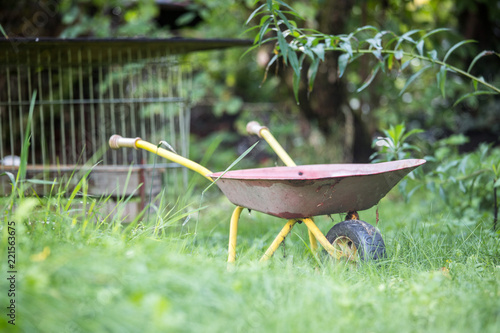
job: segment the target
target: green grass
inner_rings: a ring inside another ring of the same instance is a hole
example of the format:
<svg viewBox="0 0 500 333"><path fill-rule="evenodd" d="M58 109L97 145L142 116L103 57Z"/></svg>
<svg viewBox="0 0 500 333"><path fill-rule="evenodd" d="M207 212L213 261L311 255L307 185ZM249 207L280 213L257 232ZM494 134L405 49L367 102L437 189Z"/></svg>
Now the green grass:
<svg viewBox="0 0 500 333"><path fill-rule="evenodd" d="M285 221L258 213L242 213L238 243L237 263L228 269L226 262L229 219L233 206L213 187L203 198L199 195L188 199L192 204L183 210L172 206L159 207L159 213L148 222L123 225L118 217L108 217L105 223L99 223L107 216L99 213L99 204L107 200L76 196L68 200L61 197L17 200L13 210L9 209L9 199L4 199L2 245L7 241L7 221L16 221L17 262L16 291L16 326L8 325L4 311L0 323L0 331L41 332L307 332L322 330L372 332L497 332L500 325L500 240L480 221L449 220L446 208L429 205L435 199L414 197L410 205L402 203L395 194L381 202L379 227L385 239L389 256L384 262L354 265L323 258L320 264L316 262L304 244L307 234L304 225L298 225L270 261L261 264L257 261ZM7 274L6 246L0 249L2 306L6 306ZM317 224L325 233L332 224L330 218L319 218ZM361 214L367 222L375 223L375 208ZM189 220L184 214L191 211ZM341 216L334 216L337 223Z"/></svg>
<svg viewBox="0 0 500 333"><path fill-rule="evenodd" d="M0 200L1 213L0 286L2 312L0 331L27 332L307 332L315 331L401 332L497 332L500 325L500 239L490 228L492 218L472 212L458 218L431 193L417 192L406 205L394 189L379 205L380 220L378 226L386 242L388 257L385 261L354 264L333 261L323 254L317 262L305 244L307 232L303 225L298 225L271 259L264 264L257 261L283 225L285 221L256 212L242 214L239 230L236 265L226 265L229 218L234 207L213 187L202 196L203 187L185 193L199 193L192 196L186 195L173 205L160 196L149 214L141 214L128 224L124 223L123 206L130 198L122 197L111 215L103 208L111 199L88 197L86 176L75 174L65 183L54 184L50 197L25 197L29 193L21 171L19 178L10 180L16 184L14 196ZM9 289L7 251L9 221L16 222L16 326L8 324ZM333 224L329 217L315 219L325 234ZM360 214L362 219L374 225L376 212L375 208ZM27 129L22 160L26 162L29 137ZM333 216L337 223L342 216ZM77 183L73 191L69 185Z"/></svg>

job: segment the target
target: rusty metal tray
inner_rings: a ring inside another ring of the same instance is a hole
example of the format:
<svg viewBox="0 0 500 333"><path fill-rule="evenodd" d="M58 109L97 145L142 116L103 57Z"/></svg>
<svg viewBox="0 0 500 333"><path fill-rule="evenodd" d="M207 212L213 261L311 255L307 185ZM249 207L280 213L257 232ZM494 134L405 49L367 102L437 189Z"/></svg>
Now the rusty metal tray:
<svg viewBox="0 0 500 333"><path fill-rule="evenodd" d="M334 164L308 165L292 167L276 167L238 170L214 173L209 175L214 181L218 178L216 183L223 193L233 204L275 216L288 219L307 217L364 210L374 206L405 176L415 168L425 163L423 159L408 159L398 161L370 164Z"/></svg>

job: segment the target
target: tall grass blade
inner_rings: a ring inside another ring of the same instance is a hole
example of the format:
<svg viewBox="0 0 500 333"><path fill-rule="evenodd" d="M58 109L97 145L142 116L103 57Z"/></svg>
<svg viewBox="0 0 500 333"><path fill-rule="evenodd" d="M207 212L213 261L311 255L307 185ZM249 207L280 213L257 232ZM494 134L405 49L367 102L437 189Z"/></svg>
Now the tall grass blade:
<svg viewBox="0 0 500 333"><path fill-rule="evenodd" d="M207 187L206 187L202 193L202 195L210 188L222 177L235 166L247 155L251 152L260 141L258 141L250 147L235 160L222 174Z"/></svg>
<svg viewBox="0 0 500 333"><path fill-rule="evenodd" d="M0 174L0 178L2 176L7 176L9 179L13 187L14 185L15 187L16 179L15 181L15 176L10 172L4 172Z"/></svg>
<svg viewBox="0 0 500 333"><path fill-rule="evenodd" d="M26 126L24 139L22 148L21 153L21 160L14 187L14 191L18 190L20 197L23 197L23 190L18 188L21 186L20 182L23 182L26 176L27 164L29 148L31 140L31 124L33 117L34 108L36 100L37 91L35 90L33 93L30 103L29 112Z"/></svg>
<svg viewBox="0 0 500 333"><path fill-rule="evenodd" d="M85 182L90 173L93 169L93 167L86 171L86 172L77 184L73 190L69 198L64 210L67 211L68 211L73 201L76 196L80 191L84 185Z"/></svg>

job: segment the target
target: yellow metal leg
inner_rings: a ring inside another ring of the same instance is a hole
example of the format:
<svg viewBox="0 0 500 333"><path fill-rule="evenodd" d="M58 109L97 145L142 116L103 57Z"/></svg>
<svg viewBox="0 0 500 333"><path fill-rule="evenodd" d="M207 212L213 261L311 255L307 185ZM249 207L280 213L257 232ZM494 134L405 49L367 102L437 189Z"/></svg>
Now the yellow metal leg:
<svg viewBox="0 0 500 333"><path fill-rule="evenodd" d="M334 248L332 244L328 241L324 235L315 224L311 218L304 218L306 219L302 219L302 223L303 221L306 225L308 229L327 252L333 257L337 259L340 259L340 255L341 253Z"/></svg>
<svg viewBox="0 0 500 333"><path fill-rule="evenodd" d="M228 262L231 263L235 261L236 254L237 234L238 224L239 218L243 209L245 208L238 206L234 209L232 216L231 215L230 228L229 236L228 257Z"/></svg>
<svg viewBox="0 0 500 333"><path fill-rule="evenodd" d="M263 256L261 257L260 261L264 261L269 259L277 249L279 246L290 232L297 221L298 220L289 220L282 229L278 235L274 240Z"/></svg>
<svg viewBox="0 0 500 333"><path fill-rule="evenodd" d="M313 234L309 229L308 232L310 244L311 251L312 251L314 255L317 252L318 248L317 240L316 239Z"/></svg>
<svg viewBox="0 0 500 333"><path fill-rule="evenodd" d="M287 166L291 167L296 166L295 162L292 159L270 132L268 128L264 127L261 127L259 133L260 136L266 140L266 141L285 164ZM313 253L316 253L318 247L316 239L312 233L308 230L309 239L310 243L310 247Z"/></svg>

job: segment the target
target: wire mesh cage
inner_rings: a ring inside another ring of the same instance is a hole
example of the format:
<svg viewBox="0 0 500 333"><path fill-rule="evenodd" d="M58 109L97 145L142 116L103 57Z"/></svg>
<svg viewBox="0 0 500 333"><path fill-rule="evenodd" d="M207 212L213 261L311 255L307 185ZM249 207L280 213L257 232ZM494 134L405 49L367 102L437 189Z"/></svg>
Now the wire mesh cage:
<svg viewBox="0 0 500 333"><path fill-rule="evenodd" d="M17 172L32 98L35 102L30 131L31 137L28 158L27 177L39 181L34 183L37 194L43 194L53 189L49 183L55 179L62 181L73 173L92 167L89 183L89 193L94 195L142 193L157 194L163 186L169 188L171 195L176 195L186 184L186 171L174 164L153 160L154 155L134 150L108 150L108 138L116 132L124 136L139 137L152 142L167 141L182 155L188 156L189 116L190 66L166 48L144 44L139 47L132 43L125 43L49 41L45 43L28 42L1 48L0 55L0 170ZM3 177L0 192L5 195L9 193L12 187L7 178Z"/></svg>

